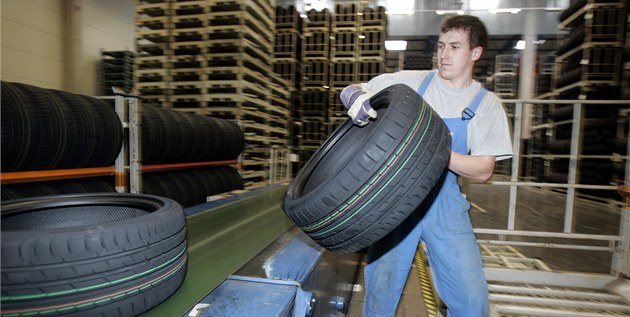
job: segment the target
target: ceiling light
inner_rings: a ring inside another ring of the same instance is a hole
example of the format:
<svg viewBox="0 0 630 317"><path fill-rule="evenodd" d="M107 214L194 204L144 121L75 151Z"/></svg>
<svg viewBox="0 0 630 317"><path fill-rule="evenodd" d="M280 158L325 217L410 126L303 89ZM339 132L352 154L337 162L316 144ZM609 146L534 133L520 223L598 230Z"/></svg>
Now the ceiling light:
<svg viewBox="0 0 630 317"><path fill-rule="evenodd" d="M385 13L387 15L413 15L414 13L414 11L410 10L386 10Z"/></svg>
<svg viewBox="0 0 630 317"><path fill-rule="evenodd" d="M519 13L522 9L518 8L506 8L504 9L490 9L488 10L490 14L507 13L515 14Z"/></svg>
<svg viewBox="0 0 630 317"><path fill-rule="evenodd" d="M385 41L385 46L386 50L397 51L402 51L406 50L407 42L408 41L400 40L389 40Z"/></svg>
<svg viewBox="0 0 630 317"><path fill-rule="evenodd" d="M436 14L441 15L455 14L460 15L464 15L464 11L462 10L435 10Z"/></svg>
<svg viewBox="0 0 630 317"><path fill-rule="evenodd" d="M526 45L526 42L523 40L519 40L515 46L514 48L520 50L524 50Z"/></svg>

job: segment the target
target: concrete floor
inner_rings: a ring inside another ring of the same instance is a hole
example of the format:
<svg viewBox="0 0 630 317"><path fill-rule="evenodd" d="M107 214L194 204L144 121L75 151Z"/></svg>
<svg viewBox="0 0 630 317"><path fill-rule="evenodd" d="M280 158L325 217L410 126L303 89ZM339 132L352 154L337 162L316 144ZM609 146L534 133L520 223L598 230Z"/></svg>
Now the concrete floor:
<svg viewBox="0 0 630 317"><path fill-rule="evenodd" d="M528 187L523 187L518 190L516 230L528 230L562 232L566 195L552 190ZM505 229L507 225L509 194L509 187L485 184L464 184L463 189L472 205L470 215L475 228ZM550 248L514 247L526 257L540 259L553 270L610 274L611 254L607 252L588 251ZM620 207L576 198L574 216L574 232L614 235L619 235ZM413 316L426 316L417 270L412 267L396 316L400 317ZM357 281L358 287L351 300L347 314L348 317L360 317L363 303L363 274L361 273ZM488 236L478 235L478 238L487 238L496 239L496 236ZM573 243L594 243L581 241L569 241ZM518 241L519 237L510 237L511 240ZM567 243L567 241L553 241Z"/></svg>

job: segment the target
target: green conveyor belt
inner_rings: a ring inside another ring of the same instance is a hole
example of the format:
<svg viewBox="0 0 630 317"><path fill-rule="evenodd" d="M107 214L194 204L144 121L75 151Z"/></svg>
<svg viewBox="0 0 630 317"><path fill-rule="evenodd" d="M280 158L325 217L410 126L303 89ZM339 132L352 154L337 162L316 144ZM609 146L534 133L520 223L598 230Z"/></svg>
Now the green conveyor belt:
<svg viewBox="0 0 630 317"><path fill-rule="evenodd" d="M260 192L214 208L197 213L187 217L188 261L187 273L182 286L167 300L141 316L171 317L183 315L225 279L293 225L283 212L281 206L285 193L286 187L282 186L277 188Z"/></svg>

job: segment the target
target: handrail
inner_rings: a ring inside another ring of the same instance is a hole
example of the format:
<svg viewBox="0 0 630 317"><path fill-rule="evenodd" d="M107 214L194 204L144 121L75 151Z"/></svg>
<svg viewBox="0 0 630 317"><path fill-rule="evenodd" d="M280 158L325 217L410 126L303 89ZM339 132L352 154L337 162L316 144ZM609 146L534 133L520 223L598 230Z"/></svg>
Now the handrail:
<svg viewBox="0 0 630 317"><path fill-rule="evenodd" d="M575 249L584 250L608 251L613 253L613 260L611 264L612 275L630 275L630 207L630 199L623 197L627 200L621 209L619 235L614 235L583 234L575 232L573 228L574 214L574 200L576 196L576 189L583 188L617 191L623 196L630 187L630 159L628 154L613 158L625 162L626 167L624 180L625 184L597 185L581 184L578 177L579 171L578 166L581 160L590 156L582 154L583 132L584 119L584 106L591 105L608 105L613 106L630 105L630 100L580 100L530 99L502 99L501 101L506 107L513 106L514 112L513 121L513 148L514 156L511 163L511 171L509 181L491 181L491 185L510 187L509 197L507 226L502 229L486 228L474 228L476 234L487 234L499 236L496 240L478 239L480 243ZM520 162L521 158L528 157L528 153L522 153L521 142L522 121L531 118L526 118L526 105L573 105L573 119L565 120L563 124L570 124L571 136L570 154L555 155L551 154L543 154L547 157L560 157L569 159L568 178L567 183L553 183L522 181ZM517 230L515 225L518 187L553 187L566 189L566 195L564 219L564 225L561 232L542 232ZM592 240L603 240L609 242L608 246L570 244L529 241L507 241L505 237L514 235L524 237L538 237ZM620 111L620 117L630 115L629 111ZM630 154L630 140L626 146ZM624 124L630 130L630 121Z"/></svg>

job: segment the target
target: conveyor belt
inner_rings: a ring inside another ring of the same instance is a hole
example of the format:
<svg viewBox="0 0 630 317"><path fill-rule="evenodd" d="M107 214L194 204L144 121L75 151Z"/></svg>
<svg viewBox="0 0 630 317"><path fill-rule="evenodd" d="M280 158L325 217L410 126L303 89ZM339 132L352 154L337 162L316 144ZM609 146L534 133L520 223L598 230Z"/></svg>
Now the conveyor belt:
<svg viewBox="0 0 630 317"><path fill-rule="evenodd" d="M186 277L182 285L175 294L163 303L143 315L160 317L165 316L182 316L200 300L240 267L293 225L285 215L281 208L286 188L279 186L254 193L228 203L212 208L217 205L210 203L195 207L194 214L187 216L188 244L188 264Z"/></svg>

